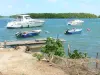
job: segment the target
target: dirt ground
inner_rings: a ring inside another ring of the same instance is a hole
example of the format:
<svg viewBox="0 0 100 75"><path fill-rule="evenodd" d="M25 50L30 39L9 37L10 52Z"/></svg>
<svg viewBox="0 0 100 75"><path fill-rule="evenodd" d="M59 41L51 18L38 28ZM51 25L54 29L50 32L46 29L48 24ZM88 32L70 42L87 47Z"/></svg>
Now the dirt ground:
<svg viewBox="0 0 100 75"><path fill-rule="evenodd" d="M0 75L68 75L66 74L65 73L62 69L54 67L49 65L49 63L45 62L43 62L39 61L41 62L37 61L37 60L36 58L31 55L33 54L29 54L22 51L24 50L21 50L25 48L22 48L18 50L9 49L8 51L8 49L4 50L5 49L0 49Z"/></svg>

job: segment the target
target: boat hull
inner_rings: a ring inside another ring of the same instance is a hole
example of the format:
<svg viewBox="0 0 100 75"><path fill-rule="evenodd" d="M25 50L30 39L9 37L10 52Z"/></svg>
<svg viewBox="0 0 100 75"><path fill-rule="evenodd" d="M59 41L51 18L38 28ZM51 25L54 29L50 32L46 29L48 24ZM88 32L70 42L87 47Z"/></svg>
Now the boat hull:
<svg viewBox="0 0 100 75"><path fill-rule="evenodd" d="M41 23L34 23L30 24L26 23L27 24L23 23L14 25L16 24L8 24L7 27L9 29L13 29L22 28L26 28L37 27L41 26L45 23L43 22L39 22Z"/></svg>
<svg viewBox="0 0 100 75"><path fill-rule="evenodd" d="M68 23L67 25L73 26L82 25L84 23Z"/></svg>
<svg viewBox="0 0 100 75"><path fill-rule="evenodd" d="M26 34L17 35L15 36L19 38L23 38L32 37L38 35L40 33L30 33Z"/></svg>

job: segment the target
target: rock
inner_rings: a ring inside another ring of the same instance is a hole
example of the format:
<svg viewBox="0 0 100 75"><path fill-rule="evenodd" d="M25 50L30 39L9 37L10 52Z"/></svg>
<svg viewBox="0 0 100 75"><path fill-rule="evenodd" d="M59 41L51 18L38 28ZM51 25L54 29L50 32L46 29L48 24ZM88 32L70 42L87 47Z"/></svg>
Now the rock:
<svg viewBox="0 0 100 75"><path fill-rule="evenodd" d="M18 46L18 49L16 50L23 52L25 52L27 48L26 46Z"/></svg>

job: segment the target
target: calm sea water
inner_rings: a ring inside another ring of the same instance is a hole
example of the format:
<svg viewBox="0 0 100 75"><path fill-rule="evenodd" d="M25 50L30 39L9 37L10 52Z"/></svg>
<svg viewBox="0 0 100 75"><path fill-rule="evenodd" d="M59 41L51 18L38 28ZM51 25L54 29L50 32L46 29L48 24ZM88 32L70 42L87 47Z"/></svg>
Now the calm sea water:
<svg viewBox="0 0 100 75"><path fill-rule="evenodd" d="M68 28L74 28L71 26L67 26L67 24L66 23L71 20L73 19L45 19L45 24L41 27L30 28L16 29L8 29L5 27L8 22L14 19L6 18L1 18L0 21L0 41L9 40L9 41L18 40L30 40L38 38L42 38L51 37L57 38L57 37L57 35L59 35L58 37L61 38L65 39L67 41L64 44L65 50L67 54L67 45L69 44L71 45L71 49L72 51L76 49L83 52L87 52L89 55L90 56L95 57L97 52L100 52L100 19L80 19L85 21L84 22L82 26L78 26L75 28L82 28L83 30L81 34L67 35L64 34L65 30ZM42 29L42 31L39 36L37 36L29 38L22 39L18 39L15 37L15 33L19 31L31 31L33 29ZM46 34L45 31L49 31L51 33ZM92 29L89 31L87 31L87 27L88 28Z"/></svg>

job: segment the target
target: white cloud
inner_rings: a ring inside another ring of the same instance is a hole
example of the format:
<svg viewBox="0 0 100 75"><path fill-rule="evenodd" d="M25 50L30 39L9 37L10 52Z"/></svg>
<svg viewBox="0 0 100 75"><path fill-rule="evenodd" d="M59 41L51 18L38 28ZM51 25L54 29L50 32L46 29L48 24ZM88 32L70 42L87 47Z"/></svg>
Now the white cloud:
<svg viewBox="0 0 100 75"><path fill-rule="evenodd" d="M50 2L57 2L57 0L47 0Z"/></svg>
<svg viewBox="0 0 100 75"><path fill-rule="evenodd" d="M12 5L10 5L6 6L10 9L12 8Z"/></svg>

